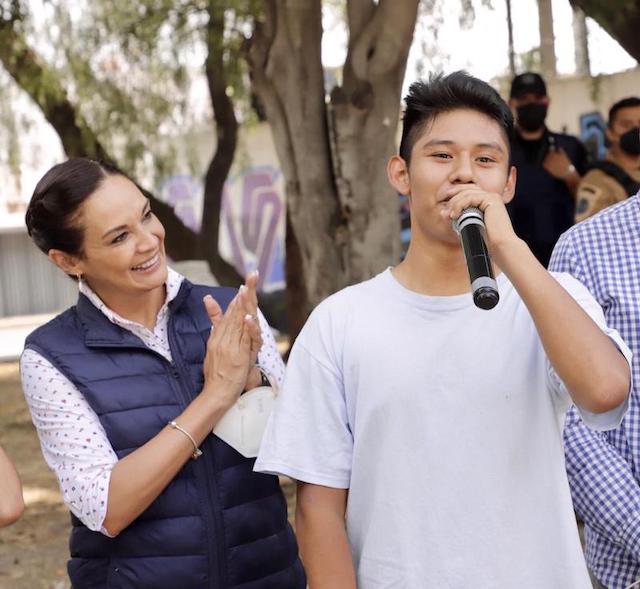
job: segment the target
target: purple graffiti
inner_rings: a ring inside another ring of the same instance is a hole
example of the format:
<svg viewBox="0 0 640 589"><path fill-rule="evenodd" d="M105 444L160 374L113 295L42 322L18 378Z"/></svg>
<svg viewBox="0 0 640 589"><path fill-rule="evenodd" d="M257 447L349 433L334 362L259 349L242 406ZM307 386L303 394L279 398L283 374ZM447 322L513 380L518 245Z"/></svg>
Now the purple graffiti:
<svg viewBox="0 0 640 589"><path fill-rule="evenodd" d="M260 271L259 288L264 291L284 286L284 268L282 236L278 231L284 212L284 201L278 190L277 182L282 172L272 166L261 166L252 168L233 178L228 179L224 187L220 219L221 231L226 230L231 248L230 261L242 275L256 268ZM202 199L202 182L188 175L176 175L169 178L161 185L160 192L161 198L173 207L176 213L186 225L195 231L200 231L200 215L196 210Z"/></svg>
<svg viewBox="0 0 640 589"><path fill-rule="evenodd" d="M280 172L270 167L259 167L247 171L241 176L242 184L241 194L232 195L228 182L225 187L222 206L222 218L229 235L234 265L243 275L257 267L260 274L259 288L263 289L267 282L271 282L270 278L274 278L274 272L269 273L276 262L282 262L282 260L275 260L277 253L282 251L278 246L277 228L284 211L283 202L277 190L275 182ZM238 231L233 216L240 216L240 230ZM247 260L246 252L253 254L254 261ZM236 209L234 215L234 204Z"/></svg>
<svg viewBox="0 0 640 589"><path fill-rule="evenodd" d="M169 178L163 183L160 189L160 196L163 201L168 203L173 207L176 214L182 221L185 225L194 231L199 232L201 223L194 209L198 201L198 197L202 190L202 183L188 175L177 175Z"/></svg>

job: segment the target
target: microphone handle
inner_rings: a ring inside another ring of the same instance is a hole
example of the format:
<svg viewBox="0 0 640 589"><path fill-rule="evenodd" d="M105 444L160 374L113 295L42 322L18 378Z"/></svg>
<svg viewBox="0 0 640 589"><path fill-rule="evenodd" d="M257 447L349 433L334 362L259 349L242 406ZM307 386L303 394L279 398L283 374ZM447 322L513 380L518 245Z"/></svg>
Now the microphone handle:
<svg viewBox="0 0 640 589"><path fill-rule="evenodd" d="M483 235L484 224L481 212L476 208L464 210L456 224L461 240L469 274L474 303L477 307L486 310L492 309L499 302L499 297L496 280L495 280L488 250Z"/></svg>

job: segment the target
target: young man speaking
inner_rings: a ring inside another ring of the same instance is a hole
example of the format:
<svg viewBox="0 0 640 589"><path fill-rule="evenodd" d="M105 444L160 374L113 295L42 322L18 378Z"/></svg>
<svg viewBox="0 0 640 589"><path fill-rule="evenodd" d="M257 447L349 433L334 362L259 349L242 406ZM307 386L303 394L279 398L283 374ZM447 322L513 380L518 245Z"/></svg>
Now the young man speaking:
<svg viewBox="0 0 640 589"><path fill-rule="evenodd" d="M297 531L311 589L474 589L586 589L591 586L580 547L564 465L561 424L572 400L588 424L597 429L615 428L624 414L630 382L628 351L616 332L606 328L601 309L581 284L567 275L551 276L514 232L504 205L513 197L517 171L510 166L509 140L514 124L508 107L490 86L462 72L412 85L407 98L400 151L388 164L389 181L397 191L410 196L412 239L405 260L370 280L332 295L314 311L291 351L285 385L266 432L255 470L282 473L298 480ZM500 295L498 306L488 312L474 307L463 250L450 222L469 206L482 209Z"/></svg>

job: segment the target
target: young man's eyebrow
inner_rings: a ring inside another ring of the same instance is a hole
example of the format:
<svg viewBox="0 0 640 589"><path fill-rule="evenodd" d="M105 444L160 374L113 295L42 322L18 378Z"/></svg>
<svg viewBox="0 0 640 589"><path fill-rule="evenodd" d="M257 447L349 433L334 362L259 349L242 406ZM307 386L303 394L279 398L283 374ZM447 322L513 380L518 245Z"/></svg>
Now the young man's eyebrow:
<svg viewBox="0 0 640 589"><path fill-rule="evenodd" d="M443 139L439 139L435 138L430 140L424 144L422 146L423 149L429 147L440 145L454 145L455 143L454 141L450 140Z"/></svg>
<svg viewBox="0 0 640 589"><path fill-rule="evenodd" d="M435 146L448 146L457 144L455 141L435 138L430 140L420 147L423 149ZM482 142L474 145L473 147L485 149L489 148L504 153L504 149L496 142Z"/></svg>
<svg viewBox="0 0 640 589"><path fill-rule="evenodd" d="M495 142L484 142L482 143L476 144L476 147L493 149L503 153L504 151L505 150L501 147L499 143Z"/></svg>
<svg viewBox="0 0 640 589"><path fill-rule="evenodd" d="M121 225L116 227L109 230L103 234L102 239L106 237L110 234L116 232L121 231L127 228L127 227L126 223L125 225ZM145 200L141 213L142 211L142 215L150 205L150 201L149 198L145 198Z"/></svg>

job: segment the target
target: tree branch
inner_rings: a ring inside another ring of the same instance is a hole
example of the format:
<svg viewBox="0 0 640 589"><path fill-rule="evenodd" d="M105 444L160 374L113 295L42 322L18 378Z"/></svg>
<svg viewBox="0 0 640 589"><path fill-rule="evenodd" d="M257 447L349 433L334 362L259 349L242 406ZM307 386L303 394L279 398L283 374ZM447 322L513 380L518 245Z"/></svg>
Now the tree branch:
<svg viewBox="0 0 640 589"><path fill-rule="evenodd" d="M15 27L16 21L0 20L0 61L17 84L25 91L41 110L45 117L60 137L63 148L68 157L88 157L93 159L116 162L106 151L87 123L71 102L61 84L57 73L39 58ZM197 235L182 223L170 206L156 198L151 192L142 189L146 196L151 200L154 211L167 229L166 245L168 254L176 261L198 257L199 246Z"/></svg>
<svg viewBox="0 0 640 589"><path fill-rule="evenodd" d="M356 78L362 81L372 82L375 78L382 76L394 69L398 63L405 62L409 46L406 42L406 37L412 37L418 10L419 0L380 0L373 15L369 20L368 24L350 46L350 50L347 60Z"/></svg>
<svg viewBox="0 0 640 589"><path fill-rule="evenodd" d="M347 22L350 35L350 46L351 44L351 40L359 37L362 31L373 16L376 9L376 6L372 0L351 0L347 2Z"/></svg>
<svg viewBox="0 0 640 589"><path fill-rule="evenodd" d="M225 22L224 9L212 0L209 7L209 20L206 31L206 37L208 52L205 65L206 77L216 125L217 147L205 176L203 209L201 234L201 250L208 262L212 272L221 283L237 286L244 281L235 268L221 257L218 247L219 241L219 228L221 208L224 185L232 165L236 149L238 126L232 103L226 93L226 75L224 62L225 52L224 44Z"/></svg>
<svg viewBox="0 0 640 589"><path fill-rule="evenodd" d="M588 16L592 18L606 30L636 61L640 62L640 36L638 32L640 28L640 11L637 0L625 0L618 2L612 2L605 0L570 0L570 4L575 8L580 8Z"/></svg>
<svg viewBox="0 0 640 589"><path fill-rule="evenodd" d="M18 84L39 106L47 120L59 135L66 153L70 157L78 157L82 155L96 159L107 159L105 151L82 117L68 99L65 90L60 86L57 74L39 59L37 54L30 48L21 34L17 33L12 22L0 21L0 36L4 40L0 45L0 60L7 71Z"/></svg>
<svg viewBox="0 0 640 589"><path fill-rule="evenodd" d="M270 52L274 41L276 29L277 9L273 0L265 0L265 19L255 23L253 33L244 45L245 57L250 68L252 86L262 102L266 112L278 151L279 161L285 177L290 182L298 183L293 144L284 106L266 72L268 65Z"/></svg>

